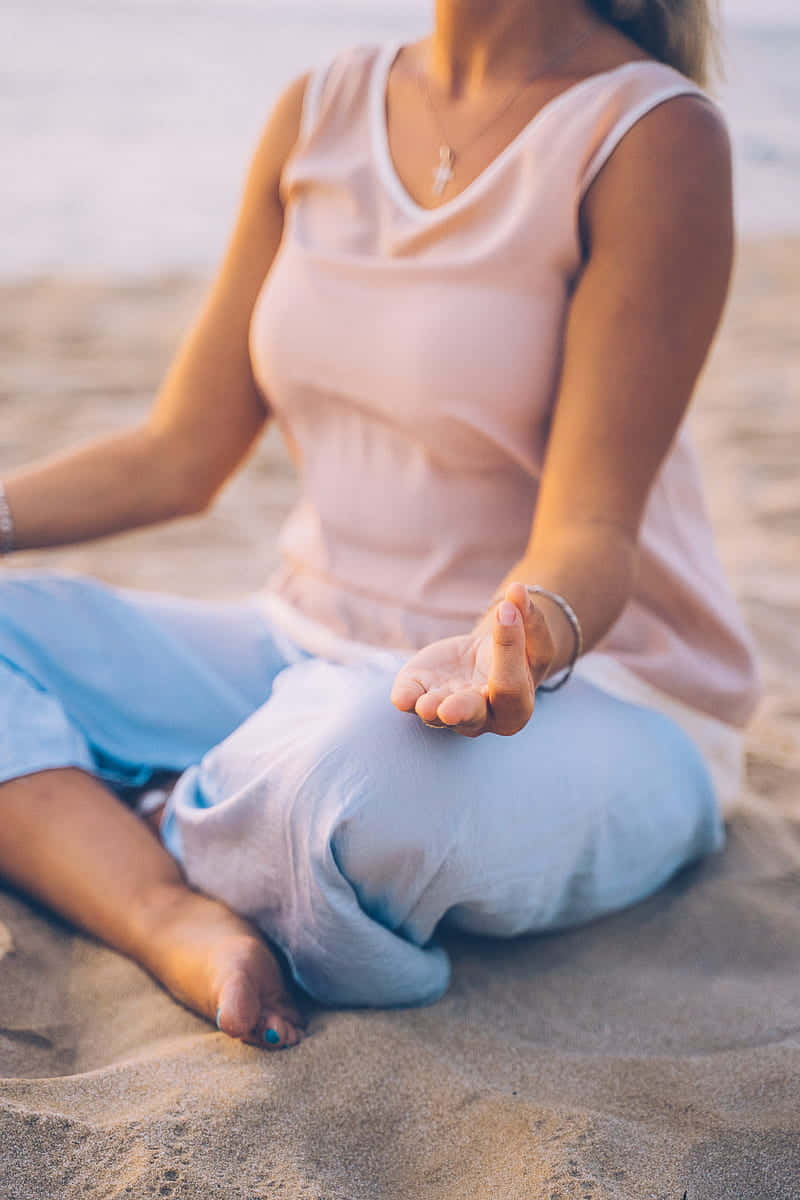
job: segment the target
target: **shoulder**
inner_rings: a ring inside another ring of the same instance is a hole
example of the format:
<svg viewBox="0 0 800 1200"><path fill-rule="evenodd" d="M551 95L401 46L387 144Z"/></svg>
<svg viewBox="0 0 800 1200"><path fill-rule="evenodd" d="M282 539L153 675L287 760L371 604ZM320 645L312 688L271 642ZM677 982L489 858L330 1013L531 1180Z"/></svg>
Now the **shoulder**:
<svg viewBox="0 0 800 1200"><path fill-rule="evenodd" d="M630 241L639 228L643 236L658 236L659 232L682 230L685 238L715 222L720 228L732 223L732 191L733 157L727 121L713 99L674 68L649 60L654 70L645 71L652 81L638 100L634 95L629 112L622 115L618 132L581 196L581 232L587 250L601 240Z"/></svg>
<svg viewBox="0 0 800 1200"><path fill-rule="evenodd" d="M334 93L341 90L343 84L363 76L384 48L384 43L358 43L321 59L285 84L275 99L264 123L253 160L253 169L266 185L272 186L280 177L282 169L303 135L308 132L324 104L329 104Z"/></svg>
<svg viewBox="0 0 800 1200"><path fill-rule="evenodd" d="M619 173L635 161L641 168L678 157L692 162L708 153L712 156L712 168L731 161L730 141L724 116L711 95L696 82L671 65L655 58L617 29L605 33L596 46L587 73L594 73L599 87L587 94L587 107L593 135L588 148L592 157L587 163L586 191L600 173L607 177Z"/></svg>
<svg viewBox="0 0 800 1200"><path fill-rule="evenodd" d="M629 112L621 114L624 136L620 136L598 175L604 175L608 186L614 186L613 180L636 175L641 186L670 179L675 185L698 172L706 179L713 178L721 169L729 167L732 157L730 139L725 119L713 99L674 69L663 64L650 62L648 66L646 87L637 89L634 77Z"/></svg>
<svg viewBox="0 0 800 1200"><path fill-rule="evenodd" d="M382 53L388 52L391 43L387 42L354 43L319 59L309 72L303 107L303 133L310 133L320 119L349 122L363 103L373 76L375 63Z"/></svg>
<svg viewBox="0 0 800 1200"><path fill-rule="evenodd" d="M330 93L348 83L356 83L371 73L376 60L384 53L388 52L392 43L388 41L374 41L354 43L339 49L319 59L309 72L312 84L312 90L317 89L321 92Z"/></svg>
<svg viewBox="0 0 800 1200"><path fill-rule="evenodd" d="M250 181L257 188L267 193L277 194L281 174L286 163L300 139L307 96L314 71L307 71L292 79L279 93L272 106L262 127L251 162Z"/></svg>

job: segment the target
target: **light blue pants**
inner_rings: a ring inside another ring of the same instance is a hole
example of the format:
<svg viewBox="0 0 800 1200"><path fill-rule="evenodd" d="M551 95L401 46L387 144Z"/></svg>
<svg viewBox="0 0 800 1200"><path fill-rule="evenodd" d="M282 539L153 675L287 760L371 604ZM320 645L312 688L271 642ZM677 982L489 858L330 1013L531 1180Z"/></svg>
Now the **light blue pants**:
<svg viewBox="0 0 800 1200"><path fill-rule="evenodd" d="M433 937L440 923L497 938L565 928L630 905L656 891L681 867L723 846L724 829L705 763L683 731L660 713L620 701L577 678L555 694L539 694L533 719L511 739L487 734L475 740L427 728L415 716L398 712L388 699L394 671L374 666L342 666L311 657L272 631L263 615L247 604L217 605L122 589L52 572L10 570L0 578L0 782L49 768L77 765L119 789L144 784L160 769L183 772L170 800L162 836L191 883L254 921L285 954L297 980L312 996L327 1003L388 1006L432 1002L448 987L449 959Z"/></svg>

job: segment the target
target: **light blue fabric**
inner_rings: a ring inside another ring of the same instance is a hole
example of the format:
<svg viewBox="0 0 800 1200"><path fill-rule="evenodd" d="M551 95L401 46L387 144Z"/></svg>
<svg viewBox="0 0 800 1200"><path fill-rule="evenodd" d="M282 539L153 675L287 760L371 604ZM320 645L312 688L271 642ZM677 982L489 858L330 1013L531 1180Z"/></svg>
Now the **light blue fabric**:
<svg viewBox="0 0 800 1200"><path fill-rule="evenodd" d="M439 924L498 937L565 928L635 903L658 889L681 867L724 845L724 829L705 763L683 731L660 713L619 701L578 678L555 694L540 694L532 721L516 736L469 738L427 728L388 700L394 671L372 666L342 666L314 658L272 633L264 617L247 605L214 605L114 588L85 579L46 572L9 572L0 582L0 781L51 767L75 764L120 787L145 782L157 770L183 771L169 803L162 836L192 883L250 918L283 950L299 984L327 1003L389 1006L432 1002L448 987L449 961L434 937Z"/></svg>

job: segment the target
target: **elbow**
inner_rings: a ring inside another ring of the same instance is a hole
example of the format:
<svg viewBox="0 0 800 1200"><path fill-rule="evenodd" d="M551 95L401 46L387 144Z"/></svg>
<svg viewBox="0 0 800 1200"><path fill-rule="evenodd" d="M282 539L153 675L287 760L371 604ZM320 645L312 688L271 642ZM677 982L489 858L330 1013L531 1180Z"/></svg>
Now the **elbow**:
<svg viewBox="0 0 800 1200"><path fill-rule="evenodd" d="M212 506L213 502L213 496L207 496L202 494L190 493L182 497L181 501L173 515L177 517L192 517L201 516L208 512Z"/></svg>
<svg viewBox="0 0 800 1200"><path fill-rule="evenodd" d="M199 471L185 471L179 482L178 499L179 515L185 517L200 516L206 513L212 508L219 487L213 485L207 472Z"/></svg>
<svg viewBox="0 0 800 1200"><path fill-rule="evenodd" d="M175 501L176 508L175 516L184 517L202 516L213 507L219 487L214 485L207 474L189 471L185 473L183 478L179 478Z"/></svg>
<svg viewBox="0 0 800 1200"><path fill-rule="evenodd" d="M140 465L145 460L150 468L146 474L150 491L151 504L159 521L203 515L212 505L218 490L218 484L211 476L206 462L198 463L196 455L191 453L181 442L145 427L138 431L138 438L144 440L143 455L136 455Z"/></svg>

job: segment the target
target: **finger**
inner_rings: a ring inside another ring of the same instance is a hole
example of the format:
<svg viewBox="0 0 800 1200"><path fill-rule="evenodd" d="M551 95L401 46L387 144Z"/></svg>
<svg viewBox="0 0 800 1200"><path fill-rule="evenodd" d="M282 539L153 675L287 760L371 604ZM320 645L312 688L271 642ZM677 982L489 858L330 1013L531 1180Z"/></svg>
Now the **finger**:
<svg viewBox="0 0 800 1200"><path fill-rule="evenodd" d="M505 591L504 597L519 608L521 612L524 612L529 601L529 596L526 586L518 580L509 584Z"/></svg>
<svg viewBox="0 0 800 1200"><path fill-rule="evenodd" d="M440 706L452 693L452 689L448 687L439 687L428 691L418 699L415 708L417 715L424 721L431 723L437 721L438 710Z"/></svg>
<svg viewBox="0 0 800 1200"><path fill-rule="evenodd" d="M552 662L555 649L549 627L542 611L533 601L525 585L519 582L513 582L506 590L506 599L515 604L522 614L525 630L525 645L529 667L534 680L539 681L544 678Z"/></svg>
<svg viewBox="0 0 800 1200"><path fill-rule="evenodd" d="M481 728L485 725L487 717L487 709L486 700L477 690L470 689L451 694L440 704L437 714L440 720L446 725L454 728L459 732L471 731L475 728Z"/></svg>
<svg viewBox="0 0 800 1200"><path fill-rule="evenodd" d="M411 676L400 673L395 680L390 695L391 702L399 709L406 712L414 712L416 703L421 696L425 694L426 689L420 681Z"/></svg>
<svg viewBox="0 0 800 1200"><path fill-rule="evenodd" d="M493 631L491 668L488 683L492 729L497 733L507 735L515 733L525 725L532 712L532 698L526 651L525 627L519 608L509 600L504 600L497 606Z"/></svg>

